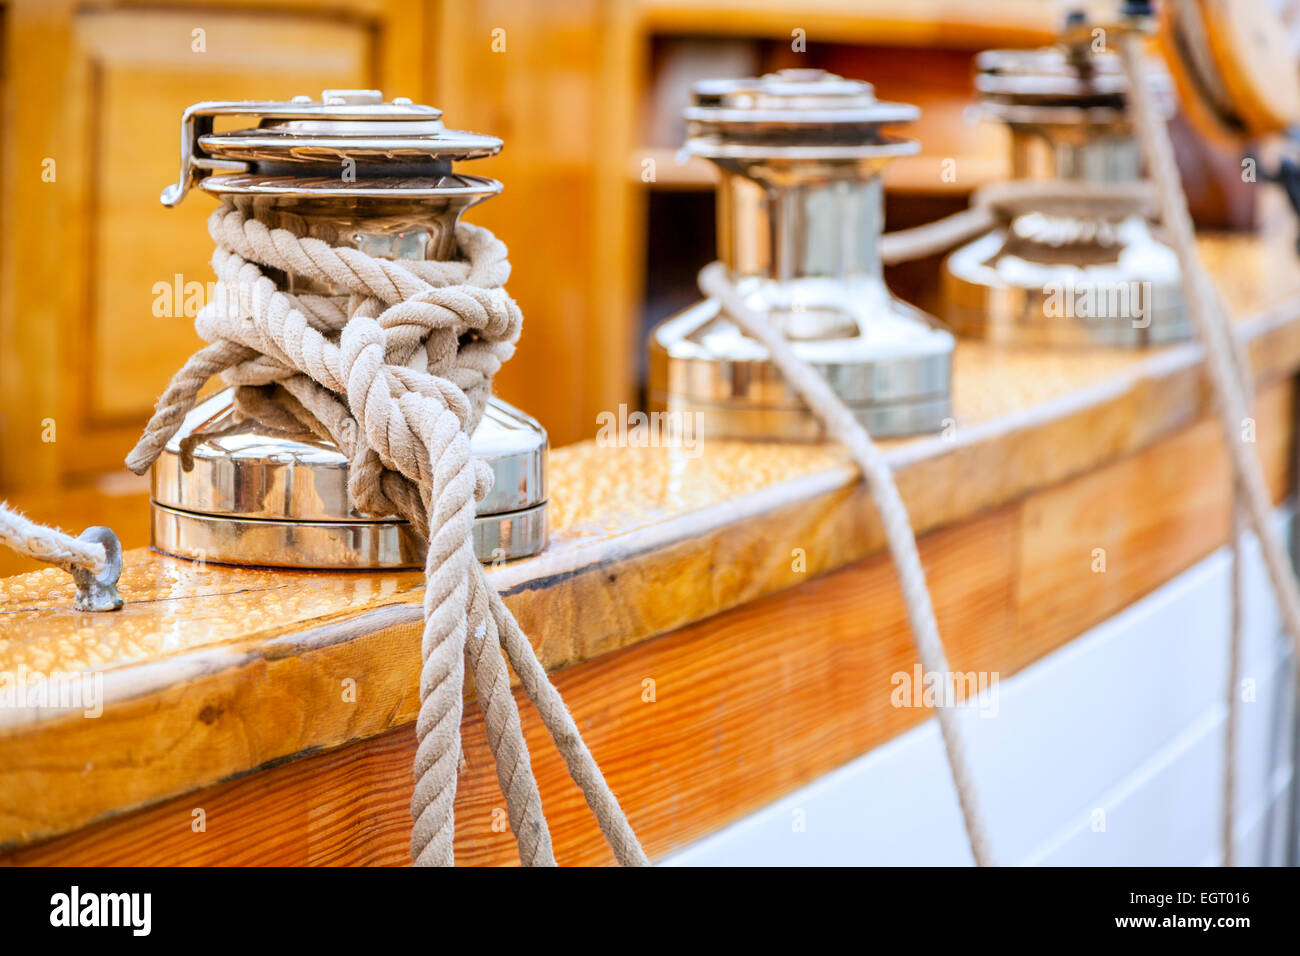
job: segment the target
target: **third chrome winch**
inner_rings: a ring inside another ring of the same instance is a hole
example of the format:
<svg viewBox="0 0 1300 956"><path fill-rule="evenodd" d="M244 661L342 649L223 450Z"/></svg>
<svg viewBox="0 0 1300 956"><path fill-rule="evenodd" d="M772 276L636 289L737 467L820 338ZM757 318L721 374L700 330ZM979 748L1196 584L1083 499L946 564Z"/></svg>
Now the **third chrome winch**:
<svg viewBox="0 0 1300 956"><path fill-rule="evenodd" d="M709 159L721 171L717 191L717 252L739 294L788 338L799 356L817 368L873 436L896 436L940 429L949 415L953 337L923 313L893 296L883 281L878 244L883 225L882 168L893 158L918 152L918 143L886 135L883 127L914 120L920 113L914 106L877 100L872 84L810 69L795 69L751 79L707 81L695 85L688 110L686 152ZM651 334L650 402L654 409L697 413L699 433L710 437L817 439L822 428L768 359L765 349L730 322L718 303L708 299L667 320Z"/></svg>
<svg viewBox="0 0 1300 956"><path fill-rule="evenodd" d="M220 199L244 201L303 222L312 237L391 260L442 260L456 257L456 224L465 209L502 191L500 182L454 171L452 162L494 155L503 144L496 138L444 128L439 110L365 90L326 90L319 102L303 95L288 102L201 103L186 110L182 124L182 163L179 183L163 191L162 202L175 206L192 186ZM228 389L195 407L152 468L152 543L170 554L224 563L315 568L376 568L421 566L425 543L401 517L360 513L348 494L348 456L289 411L293 399L273 390ZM471 440L471 454L491 465L494 487L477 505L473 539L476 556L486 562L527 556L542 550L547 540L546 434L538 421L492 397ZM287 292L307 296L334 296L339 291L297 276L283 276Z"/></svg>
<svg viewBox="0 0 1300 956"><path fill-rule="evenodd" d="M981 114L1005 123L1010 135L1010 172L1022 200L1002 207L998 227L953 252L943 264L943 319L959 335L1012 344L1054 346L1139 346L1183 339L1190 334L1181 295L1179 265L1174 251L1160 240L1148 198L1144 200L1141 156L1126 105L1127 83L1117 56L1081 44L1033 50L989 50L977 56L975 84ZM1164 106L1171 107L1168 75L1150 66Z"/></svg>

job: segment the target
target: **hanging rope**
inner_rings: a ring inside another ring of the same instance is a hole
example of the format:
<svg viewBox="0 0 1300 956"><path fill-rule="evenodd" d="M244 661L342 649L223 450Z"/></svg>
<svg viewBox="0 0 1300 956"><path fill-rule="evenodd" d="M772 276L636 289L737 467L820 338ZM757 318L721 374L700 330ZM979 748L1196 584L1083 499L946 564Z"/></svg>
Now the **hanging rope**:
<svg viewBox="0 0 1300 956"><path fill-rule="evenodd" d="M1242 440L1241 430L1250 412L1243 372L1248 368L1229 326L1224 306L1199 258L1193 227L1167 131L1154 106L1153 96L1141 66L1142 50L1140 37L1125 33L1121 41L1121 52L1130 87L1130 104L1138 135L1158 190L1165 233L1178 256L1181 268L1185 303L1206 353L1206 366L1233 471L1240 486L1248 520L1260 542L1265 564L1286 628L1300 650L1300 596L1294 571L1271 520L1272 508L1267 484L1259 461Z"/></svg>
<svg viewBox="0 0 1300 956"><path fill-rule="evenodd" d="M427 534L428 542L411 850L416 865L452 865L454 833L453 808L461 756L460 729L465 668L472 674L521 862L528 866L556 864L502 650L537 710L621 865L644 865L649 862L560 697L510 611L487 581L470 543L476 503L491 489L491 469L471 456L469 438L482 416L494 374L514 350L523 316L503 287L510 273L505 246L484 229L460 223L455 233L462 260L431 262L389 261L310 237L303 221L242 197L215 210L209 221L218 283L215 298L195 318L198 332L208 343L174 376L127 465L142 473L161 452L213 374L242 389L268 389L313 432L326 434L350 459L349 491L358 508L370 514L398 514ZM264 267L344 291L332 296L290 295L263 273Z"/></svg>
<svg viewBox="0 0 1300 956"><path fill-rule="evenodd" d="M769 358L823 424L828 435L845 446L863 474L882 520L891 555L897 568L912 635L925 673L947 674L949 670L910 521L886 460L864 429L815 368L798 357L787 340L771 328L765 317L751 309L730 284L724 265L714 262L700 273L699 284L704 293L720 302L728 317L767 348ZM937 709L940 729L974 859L979 866L995 866L992 849L980 808L958 720L954 709L941 705Z"/></svg>
<svg viewBox="0 0 1300 956"><path fill-rule="evenodd" d="M570 715L517 623L485 576L469 544L475 505L490 490L491 470L470 455L468 437L481 418L494 374L513 352L522 316L502 287L510 272L504 248L488 231L462 224L456 230L462 261L396 263L310 237L303 221L239 200L217 209L210 221L219 294L195 322L208 345L190 358L166 390L127 466L140 474L157 458L210 378L219 374L252 402L271 395L304 425L334 442L350 458L349 491L360 509L375 514L397 513L429 535L411 851L416 864L452 864L464 668L473 676L521 861L530 866L556 864L505 661L514 667L620 863L643 866L647 859ZM1261 466L1239 438L1253 390L1246 361L1218 293L1201 264L1171 145L1142 70L1140 39L1125 33L1120 43L1136 128L1153 180L1129 186L1026 182L1000 184L978 190L969 209L937 222L884 236L881 257L888 264L941 252L1027 210L1101 217L1157 210L1181 264L1185 301L1207 353L1207 368L1234 473L1233 581L1223 842L1225 863L1232 863L1233 751L1236 732L1241 620L1240 525L1254 529L1287 630L1300 651L1300 589L1270 518L1271 506ZM884 457L825 381L735 293L719 263L701 272L700 284L749 335L763 343L787 380L860 467L881 515L922 667L946 674L947 662L907 513ZM0 504L0 543L69 571L82 583L112 572L113 546L86 533L79 539L38 525ZM973 855L980 866L994 863L956 715L940 706L938 719ZM291 295L278 288L262 267L344 289L342 296Z"/></svg>
<svg viewBox="0 0 1300 956"><path fill-rule="evenodd" d="M1225 767L1223 792L1222 849L1222 865L1229 868L1235 865L1234 823L1236 802L1235 755L1239 721L1238 686L1240 681L1242 646L1242 605L1243 575L1241 545L1241 536L1244 532L1240 490L1234 481L1230 552L1230 614L1227 695L1228 710L1225 731Z"/></svg>
<svg viewBox="0 0 1300 956"><path fill-rule="evenodd" d="M1284 623L1300 660L1300 595L1294 569L1271 520L1272 506L1261 464L1243 442L1241 429L1250 413L1250 396L1254 395L1247 361L1229 325L1227 309L1203 266L1195 242L1195 234L1168 132L1155 106L1155 98L1142 65L1142 41L1138 35L1125 32L1121 37L1121 55L1130 90L1130 104L1138 137L1160 197L1160 208L1166 233L1179 258L1186 304L1206 353L1206 365L1234 476L1234 516L1242 514L1255 534ZM1232 864L1232 814L1234 806L1234 746L1239 706L1235 671L1239 667L1241 599L1240 560L1237 521L1234 517L1232 623L1229 704L1223 834L1225 863Z"/></svg>
<svg viewBox="0 0 1300 956"><path fill-rule="evenodd" d="M1300 656L1300 596L1293 567L1270 520L1271 506L1262 467L1240 438L1254 392L1249 360L1229 325L1228 310L1200 260L1195 235L1168 133L1142 63L1142 40L1127 31L1121 36L1121 57L1129 86L1129 102L1137 135L1148 163L1149 181L1130 185L1023 181L997 184L976 190L969 209L921 226L884 235L881 244L882 261L891 264L941 253L1023 213L1033 211L1100 218L1141 214L1161 220L1180 263L1184 300L1207 356L1207 369L1233 472L1232 576L1226 769L1224 785L1223 857L1226 865L1233 865L1232 820L1235 803L1235 744L1240 707L1238 687L1241 647L1242 584L1240 562L1240 535L1247 523L1259 540L1268 576L1288 631Z"/></svg>

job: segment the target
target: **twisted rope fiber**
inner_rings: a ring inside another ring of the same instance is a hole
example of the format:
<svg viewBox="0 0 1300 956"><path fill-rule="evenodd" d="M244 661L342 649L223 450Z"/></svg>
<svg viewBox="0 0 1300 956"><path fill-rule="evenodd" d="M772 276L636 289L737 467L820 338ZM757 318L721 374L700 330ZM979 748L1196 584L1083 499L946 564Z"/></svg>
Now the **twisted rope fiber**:
<svg viewBox="0 0 1300 956"><path fill-rule="evenodd" d="M1234 821L1237 802L1235 771L1235 756L1240 716L1238 701L1242 651L1242 606L1243 575L1241 541L1244 525L1241 491L1234 475L1234 490L1231 529L1232 540L1230 546L1230 618L1227 685L1228 710L1224 736L1225 768L1223 791L1223 818L1221 822L1222 865L1229 868L1235 866Z"/></svg>
<svg viewBox="0 0 1300 956"><path fill-rule="evenodd" d="M1300 656L1300 592L1292 564L1271 521L1271 503L1261 464L1242 441L1240 430L1250 411L1250 399L1254 391L1244 350L1229 326L1228 310L1200 260L1191 219L1168 132L1159 115L1145 72L1141 69L1142 41L1138 36L1125 33L1121 38L1121 58L1131 91L1130 103L1138 137L1158 191L1164 226L1180 262L1185 298L1206 355L1206 366L1234 476L1234 515L1241 515L1255 533L1285 627ZM1225 781L1224 860L1232 864L1231 831L1235 784L1233 745L1236 737L1238 698L1237 687L1229 688L1228 748ZM1233 517L1233 609L1229 675L1235 686L1240 650L1240 546L1236 536L1239 518Z"/></svg>
<svg viewBox="0 0 1300 956"><path fill-rule="evenodd" d="M911 629L922 667L929 673L948 673L948 666L909 517L886 460L868 434L819 373L795 354L787 340L771 328L765 317L750 309L730 283L724 265L714 262L700 273L699 284L704 293L720 301L729 318L766 347L770 357L787 381L814 412L832 438L845 445L864 476L881 517L890 551L897 569ZM938 720L974 859L979 866L996 865L991 845L980 807L957 716L953 709L942 705L937 708Z"/></svg>
<svg viewBox="0 0 1300 956"><path fill-rule="evenodd" d="M509 659L621 865L645 865L649 862L559 695L528 641L473 554L471 540L476 503L491 489L491 469L470 455L469 435L481 419L495 371L513 354L523 316L502 287L510 273L505 246L484 229L460 223L455 234L463 261L391 262L311 236L304 222L242 197L215 210L209 221L219 293L196 317L196 328L207 343L173 377L127 464L138 473L149 468L195 404L199 390L215 374L236 387L245 411L270 397L305 426L333 441L350 458L349 491L358 509L371 514L400 514L428 536L428 546L411 849L416 865L453 864L453 809L461 752L460 729L465 668L472 674L521 862L527 865L556 865L506 666ZM293 295L279 288L261 269L270 268L345 291L338 296Z"/></svg>
<svg viewBox="0 0 1300 956"><path fill-rule="evenodd" d="M456 235L468 262L392 263L262 223L245 202L217 209L208 225L218 248L213 261L224 291L237 290L238 313L206 306L195 324L210 345L196 353L175 376L127 464L136 473L146 470L192 408L202 386L215 374L240 387L279 384L303 425L332 439L352 460L348 487L359 507L376 514L396 512L430 533L425 612L412 854L418 863L452 863L452 819L465 657L469 659L523 863L555 864L501 652L503 647L622 864L645 864L646 858L569 714L520 628L484 576L467 543L474 502L487 492L491 477L469 457L467 433L480 419L493 373L513 352L519 312L507 295L488 300L476 293L499 290L509 272L502 247L487 231L461 224ZM1235 437L1253 390L1240 344L1227 327L1225 306L1200 264L1172 150L1140 70L1140 41L1125 35L1122 50L1140 140L1152 168L1158 205L1183 267L1186 297L1203 344L1233 466L1237 506L1255 530L1288 631L1300 648L1300 596L1289 561L1267 520L1268 498L1260 466ZM876 500L900 576L918 654L927 671L946 672L947 664L906 511L883 456L823 380L735 294L717 263L701 273L701 288L724 303L734 320L768 347L772 360L859 464ZM971 209L932 224L884 236L881 256L887 264L940 252L1023 210L1077 204L1150 202L1147 183L1136 196L1087 189L1063 196L1059 184L1011 183L998 192L981 191ZM49 563L99 572L105 561L102 547L35 524L0 503L0 543ZM993 859L955 717L941 706L939 721L975 860L989 866ZM1231 861L1232 762L1240 627L1239 543L1234 532L1233 612L1224 861ZM257 263L350 289L351 297L287 295L261 274ZM483 337L461 343L466 330Z"/></svg>
<svg viewBox="0 0 1300 956"><path fill-rule="evenodd" d="M76 567L97 575L103 571L107 560L104 545L93 542L81 540L56 529L33 522L3 502L0 502L0 543L20 554L61 568L70 572Z"/></svg>

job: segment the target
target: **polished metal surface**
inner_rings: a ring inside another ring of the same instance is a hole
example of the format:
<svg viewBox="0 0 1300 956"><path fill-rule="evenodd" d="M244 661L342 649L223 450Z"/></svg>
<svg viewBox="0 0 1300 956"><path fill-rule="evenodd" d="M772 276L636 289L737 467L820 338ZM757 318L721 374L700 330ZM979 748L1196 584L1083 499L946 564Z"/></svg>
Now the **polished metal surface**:
<svg viewBox="0 0 1300 956"><path fill-rule="evenodd" d="M445 129L438 108L413 104L402 97L386 104L377 90L325 90L319 103L303 95L286 102L226 101L203 102L187 108L182 117L180 178L162 192L161 202L169 207L178 204L195 184L216 191L208 179L225 174L310 175L303 167L333 165L335 174L322 176L323 182L305 184L303 192L341 181L337 171L345 159L354 164L358 179L366 181L370 173L382 170L382 176L406 175L408 179L436 179L450 171L449 162L492 156L503 146L498 138ZM217 118L245 119L257 125L220 133L214 132ZM418 181L406 185L407 192L419 192ZM227 183L227 192L239 190Z"/></svg>
<svg viewBox="0 0 1300 956"><path fill-rule="evenodd" d="M957 334L1003 343L1042 346L1141 347L1186 339L1191 333L1182 298L1179 266L1175 252L1155 238L1144 218L1134 215L1111 225L1110 239L1048 249L1021 241L1017 231L1027 225L1020 221L979 238L952 253L944 263L942 281L945 320ZM1070 229L1078 224L1056 217L1057 222L1040 227Z"/></svg>
<svg viewBox="0 0 1300 956"><path fill-rule="evenodd" d="M192 513L155 504L151 507L153 547L166 553L195 560L235 565L345 570L415 568L424 566L425 543L406 522L396 520L320 522L259 519ZM545 544L547 533L547 510L544 503L512 514L477 516L472 530L475 555L482 563L497 563L536 554Z"/></svg>
<svg viewBox="0 0 1300 956"><path fill-rule="evenodd" d="M974 113L1006 124L1011 136L1011 174L1013 179L1065 179L1095 182L1133 182L1141 175L1141 158L1125 103L1127 80L1116 55L1055 48L1032 50L989 50L977 55L974 85L979 99ZM1171 116L1174 108L1173 90L1168 74L1152 66L1148 77L1162 111Z"/></svg>
<svg viewBox="0 0 1300 956"><path fill-rule="evenodd" d="M834 389L876 436L900 435L938 429L948 414L953 338L925 314L893 297L883 282L878 246L883 224L882 169L893 157L917 152L919 144L890 136L881 127L917 118L915 106L877 101L871 84L814 70L786 70L756 79L710 81L696 85L687 117L686 151L710 159L721 173L717 189L718 257L750 307L761 312L794 344L797 353L820 369ZM747 337L710 302L701 303L668 320L651 334L650 399L658 410L700 412L700 426L712 437L817 439L822 429L769 361L764 347Z"/></svg>
<svg viewBox="0 0 1300 956"><path fill-rule="evenodd" d="M916 106L876 100L872 84L860 80L846 79L819 69L786 69L758 78L711 80L694 84L692 105L684 111L687 127L686 151L717 161L757 162L764 165L782 162L826 160L836 165L912 153L919 148L915 142L892 138L881 131L884 125L914 121L921 114Z"/></svg>
<svg viewBox="0 0 1300 956"><path fill-rule="evenodd" d="M712 301L704 301L672 318L654 330L650 346L652 408L659 410L697 413L696 430L703 437L818 439L824 432L767 357L764 346L743 334ZM797 354L815 367L873 435L904 435L939 429L950 412L951 335L922 325L923 334L917 334L916 323L924 323L924 314L890 296L883 283L866 281L843 287L847 305L860 311L865 334L791 340Z"/></svg>
<svg viewBox="0 0 1300 956"><path fill-rule="evenodd" d="M167 445L151 475L151 496L159 504L194 512L311 521L370 520L355 510L347 491L347 458L332 444L300 428L284 428L241 413L229 389L201 402L186 418L180 430ZM493 468L494 487L476 508L479 515L514 511L546 501L545 473L546 433L537 421L496 398L490 400L481 422L471 438L471 452Z"/></svg>
<svg viewBox="0 0 1300 956"><path fill-rule="evenodd" d="M282 428L238 413L231 389L208 398L190 413L151 471L151 496L155 509L168 515L154 520L154 546L164 551L223 563L329 567L391 567L419 565L424 547L402 520L392 516L369 516L356 510L347 491L347 459L334 445L298 428ZM476 507L475 546L480 561L507 559L534 553L545 545L545 485L546 435L539 423L505 403L493 398L471 440L472 454L492 466L494 487Z"/></svg>
<svg viewBox="0 0 1300 956"><path fill-rule="evenodd" d="M1160 240L1157 226L1136 210L1129 214L1084 216L1027 212L953 252L942 265L942 318L958 334L1012 345L1140 347L1185 339L1192 333L1183 307L1179 265L1174 251ZM1011 172L1013 179L1133 185L1142 179L1141 157L1125 104L1127 83L1116 55L1053 47L1044 50L993 50L977 56L975 85L982 114L1006 123L1011 135ZM1171 88L1166 74L1152 70L1163 107L1172 109Z"/></svg>
<svg viewBox="0 0 1300 956"><path fill-rule="evenodd" d="M163 203L174 206L193 185L217 197L256 196L263 215L290 215L316 239L396 260L445 259L456 255L455 228L461 214L472 205L501 191L500 182L453 171L452 162L496 154L501 140L444 128L439 110L398 99L386 104L376 90L326 90L318 103L301 96L288 103L203 103L187 109L182 124L181 180L163 193ZM360 514L347 492L348 461L338 448L285 412L286 395L270 388L224 391L197 405L152 468L153 545L165 552L222 563L320 568L418 567L424 559L421 539L398 517ZM546 544L546 433L536 420L493 398L471 440L471 453L491 466L495 484L476 509L474 552L485 563L537 554ZM344 291L296 276L276 276L292 294L339 295ZM215 132L217 120L250 123L244 128Z"/></svg>
<svg viewBox="0 0 1300 956"><path fill-rule="evenodd" d="M858 167L864 178L844 177L774 186L746 173L734 172L722 166L717 185L717 255L735 278L759 276L773 279L772 292L777 295L776 286L808 278L844 280L865 276L881 276L878 247L883 212L883 187L875 167Z"/></svg>
<svg viewBox="0 0 1300 956"><path fill-rule="evenodd" d="M1127 91L1127 81L1118 57L1110 54L1088 54L1085 69L1079 69L1079 61L1061 46L1035 49L985 50L976 56L974 86L987 109L1033 105L1044 107L1058 105L1070 109L1109 109L1112 113L1111 119L1124 119L1124 97Z"/></svg>

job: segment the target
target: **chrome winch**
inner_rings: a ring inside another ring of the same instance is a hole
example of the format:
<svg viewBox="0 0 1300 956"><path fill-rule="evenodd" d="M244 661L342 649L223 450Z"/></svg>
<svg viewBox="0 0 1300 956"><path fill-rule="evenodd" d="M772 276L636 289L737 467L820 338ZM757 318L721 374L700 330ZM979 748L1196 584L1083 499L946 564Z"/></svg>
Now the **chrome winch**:
<svg viewBox="0 0 1300 956"><path fill-rule="evenodd" d="M791 69L754 79L705 81L693 87L693 103L687 110L687 152L711 160L720 172L717 193L717 254L739 294L789 339L798 355L818 369L873 436L895 436L940 429L949 413L953 337L922 312L894 297L883 282L878 245L883 226L882 168L893 158L918 152L919 143L887 136L882 127L917 119L917 107L877 100L872 84L811 69ZM738 330L715 300L706 300L669 319L653 332L650 341L650 404L657 410L697 412L699 433L716 437L814 440L822 427L768 359L765 348Z"/></svg>
<svg viewBox="0 0 1300 956"><path fill-rule="evenodd" d="M455 226L465 209L502 191L499 181L454 172L451 163L497 154L502 140L444 128L439 110L367 90L326 90L318 103L303 95L288 102L209 102L189 107L183 117L180 181L163 192L162 203L175 206L193 186L216 197L255 197L259 207L294 215L306 223L311 235L393 261L449 259L456 255ZM422 565L425 544L401 517L359 513L347 491L348 458L330 441L275 410L275 401L241 401L240 389L228 389L198 404L151 468L152 543L159 551L222 563L310 568L390 568ZM546 432L536 420L493 397L471 439L472 454L491 465L495 481L491 491L478 505L472 540L482 562L521 557L539 552L546 544ZM287 292L330 296L338 290L294 276L286 276ZM216 124L239 127L218 132Z"/></svg>
<svg viewBox="0 0 1300 956"><path fill-rule="evenodd" d="M943 264L943 318L957 334L1000 342L1039 345L1139 346L1183 339L1191 333L1182 304L1179 265L1174 251L1161 242L1140 197L1143 183L1140 152L1126 107L1127 82L1117 55L1073 45L1035 50L989 50L977 56L975 84L981 114L1004 122L1010 131L1012 185L1039 187L1029 200L1007 210L999 226L953 252ZM1168 74L1149 67L1168 108L1173 108ZM1062 195L1054 200L1051 192L1059 184Z"/></svg>

